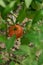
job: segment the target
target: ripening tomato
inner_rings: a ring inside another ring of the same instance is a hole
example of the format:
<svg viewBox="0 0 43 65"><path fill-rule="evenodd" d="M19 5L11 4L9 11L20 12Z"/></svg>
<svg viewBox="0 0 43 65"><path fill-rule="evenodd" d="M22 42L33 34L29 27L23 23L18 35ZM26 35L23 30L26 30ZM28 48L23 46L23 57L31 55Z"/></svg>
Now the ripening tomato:
<svg viewBox="0 0 43 65"><path fill-rule="evenodd" d="M20 38L23 34L23 29L20 25L16 24L17 25L13 25L8 28L8 36L10 36L10 37L14 35L15 33L16 37L16 38Z"/></svg>

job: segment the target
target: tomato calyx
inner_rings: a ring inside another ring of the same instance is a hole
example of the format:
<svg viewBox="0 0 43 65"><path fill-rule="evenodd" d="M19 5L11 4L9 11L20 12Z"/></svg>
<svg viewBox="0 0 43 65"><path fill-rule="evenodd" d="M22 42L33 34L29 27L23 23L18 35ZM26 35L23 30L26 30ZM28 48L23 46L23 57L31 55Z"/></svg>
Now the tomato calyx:
<svg viewBox="0 0 43 65"><path fill-rule="evenodd" d="M15 27L14 30L15 31L18 29Z"/></svg>

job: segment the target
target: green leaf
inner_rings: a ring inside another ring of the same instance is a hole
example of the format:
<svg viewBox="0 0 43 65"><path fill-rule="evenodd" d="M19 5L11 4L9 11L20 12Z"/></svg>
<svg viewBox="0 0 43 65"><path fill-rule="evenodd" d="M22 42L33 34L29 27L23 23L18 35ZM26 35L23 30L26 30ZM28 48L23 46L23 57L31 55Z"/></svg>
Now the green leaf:
<svg viewBox="0 0 43 65"><path fill-rule="evenodd" d="M0 0L0 6L5 7L6 7L6 6L3 0Z"/></svg>
<svg viewBox="0 0 43 65"><path fill-rule="evenodd" d="M31 4L32 0L25 0L26 7L29 8L30 4Z"/></svg>
<svg viewBox="0 0 43 65"><path fill-rule="evenodd" d="M43 51L39 57L38 64L38 65L42 65L43 63Z"/></svg>
<svg viewBox="0 0 43 65"><path fill-rule="evenodd" d="M15 65L15 62L13 61L11 61L9 65Z"/></svg>
<svg viewBox="0 0 43 65"><path fill-rule="evenodd" d="M6 21L1 18L0 21L0 30L3 30L1 31L6 30L7 27L6 22Z"/></svg>
<svg viewBox="0 0 43 65"><path fill-rule="evenodd" d="M2 14L3 18L6 17L7 14L13 9L16 2L17 1L11 1L13 2L9 2L11 3L7 5Z"/></svg>
<svg viewBox="0 0 43 65"><path fill-rule="evenodd" d="M36 11L37 11L43 8L43 4L42 6L43 3L41 3L37 0L33 0L35 1L32 1L31 6L32 9Z"/></svg>
<svg viewBox="0 0 43 65"><path fill-rule="evenodd" d="M32 23L32 25L33 25L39 21L41 19L43 19L43 9L42 9L38 11L37 11Z"/></svg>
<svg viewBox="0 0 43 65"><path fill-rule="evenodd" d="M38 63L35 59L34 62L33 61L32 65L38 65Z"/></svg>
<svg viewBox="0 0 43 65"><path fill-rule="evenodd" d="M22 45L26 45L29 44L30 42L39 48L43 49L43 24L40 24L40 25L36 24L34 26L33 29L31 29L29 31L27 31L27 33L24 34L23 37L21 38L21 43ZM41 22L42 23L42 21ZM26 30L27 30L27 29Z"/></svg>
<svg viewBox="0 0 43 65"><path fill-rule="evenodd" d="M27 53L24 55L30 55L30 47L29 49L28 45L21 45L20 48L22 50L25 52Z"/></svg>
<svg viewBox="0 0 43 65"><path fill-rule="evenodd" d="M0 35L0 42L4 42L5 44L6 40L6 37L4 35Z"/></svg>
<svg viewBox="0 0 43 65"><path fill-rule="evenodd" d="M0 58L0 64L4 63L3 62L2 58L1 60Z"/></svg>
<svg viewBox="0 0 43 65"><path fill-rule="evenodd" d="M21 63L21 65L32 65L33 59L32 60L31 56L29 56L25 58Z"/></svg>
<svg viewBox="0 0 43 65"><path fill-rule="evenodd" d="M30 65L29 62L29 57L27 58L24 60L23 60L21 64L24 65Z"/></svg>
<svg viewBox="0 0 43 65"><path fill-rule="evenodd" d="M30 41L33 42L31 41L35 42L38 42L39 38L39 33L38 33L35 31L32 30L28 32L27 35Z"/></svg>
<svg viewBox="0 0 43 65"><path fill-rule="evenodd" d="M13 36L9 39L7 39L6 43L6 47L8 51L13 47L15 39L16 39L15 35Z"/></svg>
<svg viewBox="0 0 43 65"><path fill-rule="evenodd" d="M31 19L33 19L36 13L36 11L35 11L29 10L31 11L27 11L27 17Z"/></svg>
<svg viewBox="0 0 43 65"><path fill-rule="evenodd" d="M24 7L21 8L23 9L21 9L17 18L17 23L19 21L20 24L24 19L26 16L26 11Z"/></svg>
<svg viewBox="0 0 43 65"><path fill-rule="evenodd" d="M25 55L26 53L24 50L20 49L13 52L15 53L13 54L18 55Z"/></svg>
<svg viewBox="0 0 43 65"><path fill-rule="evenodd" d="M43 2L43 0L35 0L41 3Z"/></svg>
<svg viewBox="0 0 43 65"><path fill-rule="evenodd" d="M15 63L15 65L20 65L17 63Z"/></svg>
<svg viewBox="0 0 43 65"><path fill-rule="evenodd" d="M4 63L6 62L1 58L0 59L0 65Z"/></svg>
<svg viewBox="0 0 43 65"><path fill-rule="evenodd" d="M27 34L24 34L22 38L21 39L21 44L25 44L25 45L29 44L29 36L28 38Z"/></svg>
<svg viewBox="0 0 43 65"><path fill-rule="evenodd" d="M32 58L31 54L25 58L21 63L21 65L37 65L37 60L36 62L35 58ZM33 63L33 61L34 61L34 62Z"/></svg>
<svg viewBox="0 0 43 65"><path fill-rule="evenodd" d="M30 55L30 48L26 45L21 45L19 50L14 52L15 55L20 55L18 56L23 55Z"/></svg>

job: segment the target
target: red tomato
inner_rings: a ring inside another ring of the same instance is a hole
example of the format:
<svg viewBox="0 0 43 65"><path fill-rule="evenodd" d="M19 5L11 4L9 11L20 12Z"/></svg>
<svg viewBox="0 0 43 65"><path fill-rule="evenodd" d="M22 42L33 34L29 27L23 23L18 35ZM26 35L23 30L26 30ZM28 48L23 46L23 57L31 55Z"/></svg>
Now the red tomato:
<svg viewBox="0 0 43 65"><path fill-rule="evenodd" d="M20 38L23 34L23 29L20 25L16 24L17 25L10 26L8 30L8 36L10 36L10 37L14 35L15 33L16 37L16 38Z"/></svg>

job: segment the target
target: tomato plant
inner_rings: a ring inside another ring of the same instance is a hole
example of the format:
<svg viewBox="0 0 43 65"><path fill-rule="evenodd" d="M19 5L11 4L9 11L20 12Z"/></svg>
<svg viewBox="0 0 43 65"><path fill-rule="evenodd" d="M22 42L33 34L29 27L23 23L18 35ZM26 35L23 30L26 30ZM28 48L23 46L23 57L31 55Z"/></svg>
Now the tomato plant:
<svg viewBox="0 0 43 65"><path fill-rule="evenodd" d="M0 65L43 65L43 0L0 0Z"/></svg>

